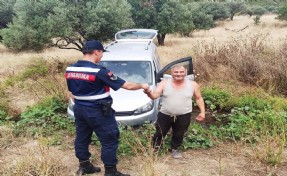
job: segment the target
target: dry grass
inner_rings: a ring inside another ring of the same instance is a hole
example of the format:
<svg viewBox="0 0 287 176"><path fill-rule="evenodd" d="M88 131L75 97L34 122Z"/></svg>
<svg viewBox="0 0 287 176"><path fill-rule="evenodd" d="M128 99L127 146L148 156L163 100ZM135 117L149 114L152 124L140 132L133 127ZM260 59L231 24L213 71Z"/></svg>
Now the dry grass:
<svg viewBox="0 0 287 176"><path fill-rule="evenodd" d="M4 108L10 107L8 113L9 114L14 116L25 110L27 106L30 106L44 99L48 96L59 96L62 98L66 98L67 92L66 82L63 73L68 64L65 60L61 61L60 59L52 59L48 60L44 58L34 58L26 62L25 70L20 71L16 74L11 74L5 78L5 80L0 84L1 90L8 96L4 97L4 96L0 98L1 100L5 100L6 104L1 103ZM15 96L14 92L17 92L17 96Z"/></svg>
<svg viewBox="0 0 287 176"><path fill-rule="evenodd" d="M82 53L78 51L74 50L66 50L54 48L44 50L44 51L39 53L31 52L25 52L15 53L11 52L2 45L0 45L0 79L2 76L6 76L5 73L16 73L19 71L23 70L29 61L31 61L36 58L43 58L49 60L55 59L63 61L64 60L75 60L81 57Z"/></svg>
<svg viewBox="0 0 287 176"><path fill-rule="evenodd" d="M285 68L287 67L285 47L287 42L280 46L270 45L266 39L267 35L251 35L247 38L239 39L233 39L219 48L215 43L202 43L199 45L197 50L195 64L196 72L201 75L201 79L205 81L220 80L228 83L231 80L236 80L253 86L261 87L270 92L278 92L283 94L287 93L285 89L287 85L285 81L287 78L287 72Z"/></svg>
<svg viewBox="0 0 287 176"><path fill-rule="evenodd" d="M192 56L194 60L195 73L198 74L197 81L202 82L210 82L215 81L227 83L243 82L247 85L261 87L272 93L278 93L287 94L286 88L287 72L286 52L287 40L287 33L286 29L287 23L276 20L274 15L267 15L262 17L262 22L259 26L253 25L253 20L246 16L235 17L234 21L225 22L219 22L219 26L208 31L202 31L194 32L192 38L180 38L176 36L168 36L165 47L159 47L159 51L162 58L163 66L172 61L180 57Z"/></svg>
<svg viewBox="0 0 287 176"><path fill-rule="evenodd" d="M163 66L164 65L177 58L182 57L189 56L189 55L193 56L196 51L195 48L198 44L203 43L210 44L214 43L219 47L232 39L240 39L249 38L250 34L269 35L266 39L279 46L285 41L281 40L287 36L287 31L286 29L287 25L287 21L279 21L275 19L276 15L265 15L260 18L262 22L259 26L254 25L253 19L248 16L235 16L234 21L222 21L217 23L217 27L206 31L202 30L197 31L193 32L191 38L185 38L179 37L175 35L168 35L165 42L166 46L159 47L159 53L162 59ZM248 27L242 31L236 32L246 27L247 25Z"/></svg>
<svg viewBox="0 0 287 176"><path fill-rule="evenodd" d="M50 175L57 176L62 176L66 175L65 167L62 163L60 158L46 146L42 144L35 142L34 143L30 143L28 146L24 146L24 149L20 150L23 152L20 157L11 162L2 165L5 167L1 167L0 172L1 175L9 176L16 175L24 175L31 176L29 175L37 176L35 175L44 176L52 176Z"/></svg>
<svg viewBox="0 0 287 176"><path fill-rule="evenodd" d="M6 148L11 146L13 142L14 140L15 142L15 137L13 133L13 131L11 127L4 126L0 126L0 152L1 154L1 150L2 150Z"/></svg>

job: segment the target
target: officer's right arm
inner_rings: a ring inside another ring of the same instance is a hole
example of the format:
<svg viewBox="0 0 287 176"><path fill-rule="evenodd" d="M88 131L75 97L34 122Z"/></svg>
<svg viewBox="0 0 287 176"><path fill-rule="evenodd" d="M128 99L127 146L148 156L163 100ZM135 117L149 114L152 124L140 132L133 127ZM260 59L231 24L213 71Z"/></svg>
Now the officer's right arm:
<svg viewBox="0 0 287 176"><path fill-rule="evenodd" d="M135 90L142 89L147 90L149 89L149 85L147 84L141 84L130 82L126 82L120 87L128 90Z"/></svg>

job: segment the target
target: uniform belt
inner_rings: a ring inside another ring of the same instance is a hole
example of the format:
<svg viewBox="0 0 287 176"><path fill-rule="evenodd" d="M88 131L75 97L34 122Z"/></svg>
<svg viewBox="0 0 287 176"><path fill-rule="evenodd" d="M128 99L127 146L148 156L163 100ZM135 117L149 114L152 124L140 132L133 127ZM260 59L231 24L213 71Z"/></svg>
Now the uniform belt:
<svg viewBox="0 0 287 176"><path fill-rule="evenodd" d="M106 93L98 95L90 96L75 96L74 94L74 98L78 100L93 100L102 99L110 96L110 94L111 93L107 92Z"/></svg>

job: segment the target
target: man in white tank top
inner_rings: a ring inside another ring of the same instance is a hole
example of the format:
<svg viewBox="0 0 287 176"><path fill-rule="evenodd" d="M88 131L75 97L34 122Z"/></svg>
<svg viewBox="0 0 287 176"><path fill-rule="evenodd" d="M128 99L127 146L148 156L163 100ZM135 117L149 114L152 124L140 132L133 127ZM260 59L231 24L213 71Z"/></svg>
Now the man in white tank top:
<svg viewBox="0 0 287 176"><path fill-rule="evenodd" d="M159 83L154 91L150 90L146 90L145 93L153 100L160 97L162 94L162 105L157 117L156 127L156 131L153 137L153 144L154 148L158 148L161 146L163 139L166 135L168 131L172 128L173 133L172 134L171 146L172 156L175 158L180 158L182 157L178 149L181 145L183 141L183 137L189 126L190 125L192 108L192 97L194 96L196 102L200 110L200 114L196 118L197 121L203 121L205 118L205 107L203 98L202 98L199 86L197 83L186 78L187 71L184 67L179 65L175 65L171 70L172 78L163 80Z"/></svg>

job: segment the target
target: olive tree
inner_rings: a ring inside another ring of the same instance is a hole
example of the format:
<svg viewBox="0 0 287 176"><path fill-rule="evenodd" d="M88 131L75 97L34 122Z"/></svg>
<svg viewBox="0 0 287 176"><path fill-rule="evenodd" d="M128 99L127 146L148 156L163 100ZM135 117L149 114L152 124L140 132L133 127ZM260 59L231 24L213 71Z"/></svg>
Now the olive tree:
<svg viewBox="0 0 287 176"><path fill-rule="evenodd" d="M84 40L96 39L102 41L109 40L113 38L115 32L123 28L131 27L133 24L130 11L131 7L126 0L72 0L68 1L52 0L48 1L44 0L32 1L18 0L15 6L16 15L13 19L12 23L8 25L8 28L2 30L1 33L3 36L3 43L7 46L17 50L41 50L46 47L56 46L63 49L72 49L81 50Z"/></svg>
<svg viewBox="0 0 287 176"><path fill-rule="evenodd" d="M16 3L16 0L0 0L0 29L3 28L7 27L7 24L12 21L12 17L14 16L14 12L13 8L15 3Z"/></svg>
<svg viewBox="0 0 287 176"><path fill-rule="evenodd" d="M69 49L73 49L80 50L85 40L96 39L102 41L110 40L113 39L115 33L121 29L131 27L133 24L130 11L131 6L124 0L91 0L86 2L80 1L78 3L70 4L63 4L55 8L55 13L49 16L49 22L52 26L56 26L62 23L61 30L54 28L53 33L54 35L55 45L61 48Z"/></svg>
<svg viewBox="0 0 287 176"><path fill-rule="evenodd" d="M216 21L214 20L227 19L230 15L227 6L224 5L224 3L216 2L202 2L204 3L200 3L200 7L199 8L207 14L213 16L213 20Z"/></svg>
<svg viewBox="0 0 287 176"><path fill-rule="evenodd" d="M155 30L155 24L157 23L158 17L158 9L155 7L156 1L151 1L133 0L128 0L128 1L132 7L131 11L132 15L132 18L135 24L135 27L140 28L152 29L153 27Z"/></svg>
<svg viewBox="0 0 287 176"><path fill-rule="evenodd" d="M265 13L266 13L267 10L263 7L259 5L253 5L255 6L251 6L247 7L246 12L250 17L254 15L259 16L259 17L263 15Z"/></svg>
<svg viewBox="0 0 287 176"><path fill-rule="evenodd" d="M147 0L127 0L132 6L132 16L135 23L135 27L140 28L150 28L157 29L159 32L157 37L159 45L164 45L165 38L166 34L171 33L180 33L184 35L188 35L190 31L194 30L194 25L192 21L192 15L184 5L177 0L155 0L151 1Z"/></svg>
<svg viewBox="0 0 287 176"><path fill-rule="evenodd" d="M203 10L201 9L201 5L198 3L190 3L186 5L188 11L192 13L192 17L191 18L194 25L194 29L209 29L213 27L214 27L214 25L213 16L208 14Z"/></svg>
<svg viewBox="0 0 287 176"><path fill-rule="evenodd" d="M230 2L225 3L225 4L227 7L229 11L230 15L230 19L233 20L234 15L237 13L239 13L245 11L246 7L245 3L241 2L232 1Z"/></svg>
<svg viewBox="0 0 287 176"><path fill-rule="evenodd" d="M287 20L287 4L280 6L278 10L278 17L277 18L281 20Z"/></svg>
<svg viewBox="0 0 287 176"><path fill-rule="evenodd" d="M157 29L159 29L158 41L160 45L164 45L164 40L167 33L173 33L177 32L183 34L188 35L190 31L194 30L194 25L192 21L192 14L188 12L187 8L175 1L170 0L170 1L165 2L160 8L158 14L158 20L156 24L155 25Z"/></svg>
<svg viewBox="0 0 287 176"><path fill-rule="evenodd" d="M53 13L53 8L58 5L56 1L43 1L39 2L33 1L18 0L14 6L14 10L16 14L13 18L11 23L8 24L7 28L1 30L1 34L3 38L3 44L10 48L17 50L42 50L47 44L51 43L52 36L50 30L53 27L48 23L47 18L50 13Z"/></svg>
<svg viewBox="0 0 287 176"><path fill-rule="evenodd" d="M8 24L12 21L12 17L13 17L15 13L14 12L13 7L16 1L17 0L0 0L0 29L6 28ZM0 43L2 39L1 33L0 36Z"/></svg>

